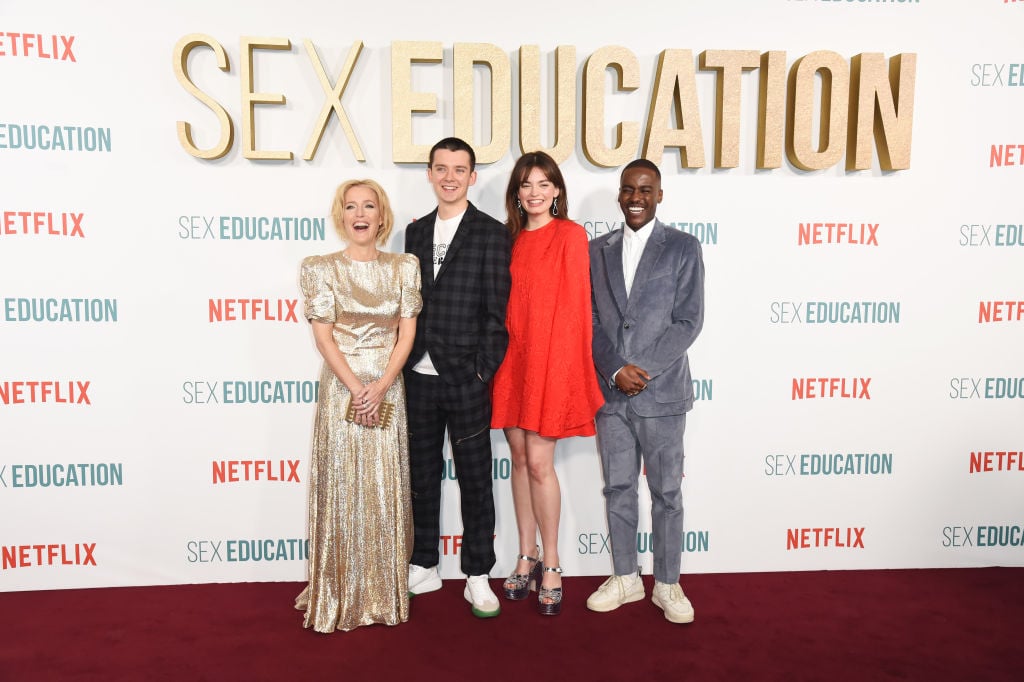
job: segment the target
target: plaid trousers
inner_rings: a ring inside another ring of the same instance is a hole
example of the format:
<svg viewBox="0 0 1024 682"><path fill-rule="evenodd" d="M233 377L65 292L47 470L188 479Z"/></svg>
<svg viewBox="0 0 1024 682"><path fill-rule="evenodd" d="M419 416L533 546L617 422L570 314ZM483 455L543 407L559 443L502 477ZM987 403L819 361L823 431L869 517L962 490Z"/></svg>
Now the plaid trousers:
<svg viewBox="0 0 1024 682"><path fill-rule="evenodd" d="M447 427L460 490L463 531L460 566L465 575L487 575L495 563L494 544L495 515L493 497L490 427L491 407L489 386L475 378L471 381L452 385L436 376L405 371L408 412L410 471L414 528L414 545L411 563L426 567L436 566L439 562L440 520L444 434Z"/></svg>

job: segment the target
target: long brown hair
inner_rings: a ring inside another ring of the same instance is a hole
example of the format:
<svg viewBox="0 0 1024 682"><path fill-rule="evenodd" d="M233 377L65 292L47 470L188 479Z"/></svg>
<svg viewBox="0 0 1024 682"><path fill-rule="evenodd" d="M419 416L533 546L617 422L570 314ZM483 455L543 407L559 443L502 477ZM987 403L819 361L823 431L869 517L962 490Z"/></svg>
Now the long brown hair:
<svg viewBox="0 0 1024 682"><path fill-rule="evenodd" d="M506 224L514 241L525 227L526 221L525 213L517 206L518 190L534 168L539 169L545 176L548 181L554 184L559 191L559 196L554 199L551 207L557 207L558 218L568 219L568 208L567 191L564 180L557 163L545 152L538 151L524 154L517 161L511 173L505 196L507 218Z"/></svg>

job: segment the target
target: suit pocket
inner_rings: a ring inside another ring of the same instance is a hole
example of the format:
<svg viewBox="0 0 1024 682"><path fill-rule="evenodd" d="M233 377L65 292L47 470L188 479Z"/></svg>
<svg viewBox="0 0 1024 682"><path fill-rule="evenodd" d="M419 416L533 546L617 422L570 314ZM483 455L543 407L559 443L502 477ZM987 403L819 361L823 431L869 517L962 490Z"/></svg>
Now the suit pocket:
<svg viewBox="0 0 1024 682"><path fill-rule="evenodd" d="M485 424L476 430L470 433L456 437L453 442L453 445L460 445L476 438L483 436L484 434L488 434L489 437L490 428L489 424Z"/></svg>
<svg viewBox="0 0 1024 682"><path fill-rule="evenodd" d="M664 278L675 277L675 271L670 268L659 268L648 276L647 280L652 281Z"/></svg>

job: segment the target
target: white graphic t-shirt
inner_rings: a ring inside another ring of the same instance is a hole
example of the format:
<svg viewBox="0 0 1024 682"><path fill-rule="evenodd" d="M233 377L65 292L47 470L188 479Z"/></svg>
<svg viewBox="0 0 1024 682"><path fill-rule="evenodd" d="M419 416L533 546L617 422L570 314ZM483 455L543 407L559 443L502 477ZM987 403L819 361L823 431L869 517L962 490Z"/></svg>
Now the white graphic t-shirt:
<svg viewBox="0 0 1024 682"><path fill-rule="evenodd" d="M464 211L446 220L436 216L434 227L432 260L434 276L436 277L447 253L450 244L464 215ZM430 358L429 352L425 352L419 362L413 367L413 371L423 374L439 375Z"/></svg>

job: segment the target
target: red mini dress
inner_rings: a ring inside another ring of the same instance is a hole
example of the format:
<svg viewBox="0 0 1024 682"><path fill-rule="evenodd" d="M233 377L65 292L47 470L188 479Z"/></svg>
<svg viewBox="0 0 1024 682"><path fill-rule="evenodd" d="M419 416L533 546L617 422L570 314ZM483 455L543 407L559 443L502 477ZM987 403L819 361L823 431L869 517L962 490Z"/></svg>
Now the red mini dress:
<svg viewBox="0 0 1024 682"><path fill-rule="evenodd" d="M505 357L494 378L492 389L492 428L518 427L548 437L591 436L595 434L594 416L604 402L598 383L592 356L592 327L588 240L584 227L568 220L555 219L537 230L520 232L512 248L511 265L511 290L506 319L510 342Z"/></svg>

